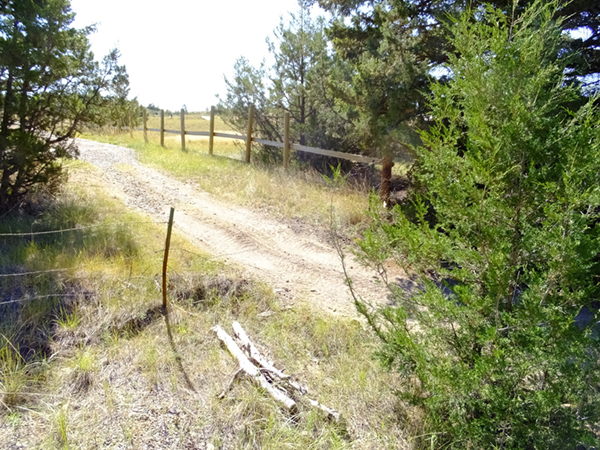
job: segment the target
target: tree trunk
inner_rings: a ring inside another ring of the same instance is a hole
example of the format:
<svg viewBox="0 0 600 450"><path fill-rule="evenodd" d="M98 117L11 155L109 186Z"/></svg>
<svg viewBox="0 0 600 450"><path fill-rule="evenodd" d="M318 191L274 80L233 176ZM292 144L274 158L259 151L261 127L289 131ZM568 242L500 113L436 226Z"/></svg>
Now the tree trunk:
<svg viewBox="0 0 600 450"><path fill-rule="evenodd" d="M383 157L382 166L383 164L381 181L380 196L381 200L385 206L389 208L391 207L390 202L391 178L392 176L392 168L395 164L390 157Z"/></svg>

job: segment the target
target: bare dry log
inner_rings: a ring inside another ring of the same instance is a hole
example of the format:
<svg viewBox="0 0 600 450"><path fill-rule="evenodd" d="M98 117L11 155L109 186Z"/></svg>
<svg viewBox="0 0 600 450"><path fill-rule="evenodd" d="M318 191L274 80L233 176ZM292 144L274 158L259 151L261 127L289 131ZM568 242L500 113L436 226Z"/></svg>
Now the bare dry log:
<svg viewBox="0 0 600 450"><path fill-rule="evenodd" d="M270 383L260 371L248 358L229 335L218 325L212 328L221 342L225 345L231 354L237 359L241 369L246 373L253 382L266 390L273 398L279 402L292 414L296 414L298 410L296 402L290 398L280 390Z"/></svg>
<svg viewBox="0 0 600 450"><path fill-rule="evenodd" d="M286 384L288 384L303 395L307 394L307 389L292 380L290 376L277 369L268 361L264 358L249 338L247 334L240 324L236 321L233 323L234 337L238 339L241 344L242 349L254 364L282 380L286 380Z"/></svg>
<svg viewBox="0 0 600 450"><path fill-rule="evenodd" d="M252 362L261 368L261 372L269 374L270 378L277 377L283 385L289 389L297 392L300 396L304 396L308 394L308 390L296 382L292 380L290 376L285 374L276 368L262 356L258 350L249 338L247 334L238 321L233 323L234 336L239 340L241 348ZM312 399L305 397L312 406L320 409L327 414L328 418L336 422L340 421L341 417L340 413Z"/></svg>

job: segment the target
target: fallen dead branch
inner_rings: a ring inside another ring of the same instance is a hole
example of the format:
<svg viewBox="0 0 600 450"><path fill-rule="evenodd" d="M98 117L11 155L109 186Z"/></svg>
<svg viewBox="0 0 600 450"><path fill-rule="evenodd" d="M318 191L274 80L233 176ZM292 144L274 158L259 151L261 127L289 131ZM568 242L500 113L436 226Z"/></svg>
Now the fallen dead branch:
<svg viewBox="0 0 600 450"><path fill-rule="evenodd" d="M278 401L289 411L294 414L297 412L297 407L296 402L283 393L283 392L270 383L254 364L251 362L234 341L220 326L216 326L211 329L216 332L217 336L230 352L238 361L241 370L254 382L266 390L272 397ZM233 381L235 381L235 375Z"/></svg>
<svg viewBox="0 0 600 450"><path fill-rule="evenodd" d="M221 341L238 361L240 368L233 377L229 384L219 398L223 398L233 385L243 374L255 384L263 388L289 411L294 414L298 411L296 401L305 400L312 406L323 411L331 421L339 423L341 419L340 413L314 400L307 397L308 389L302 386L280 370L274 367L272 363L262 356L238 321L233 323L234 337L237 342L218 325L212 328Z"/></svg>
<svg viewBox="0 0 600 450"><path fill-rule="evenodd" d="M264 372L265 371L269 372L272 376L279 378L280 381L285 381L285 384L289 385L303 395L307 395L308 391L297 383L292 380L291 377L285 374L281 371L277 369L263 357L251 341L237 320L232 326L234 331L234 337L240 342L242 350L246 353L251 361Z"/></svg>

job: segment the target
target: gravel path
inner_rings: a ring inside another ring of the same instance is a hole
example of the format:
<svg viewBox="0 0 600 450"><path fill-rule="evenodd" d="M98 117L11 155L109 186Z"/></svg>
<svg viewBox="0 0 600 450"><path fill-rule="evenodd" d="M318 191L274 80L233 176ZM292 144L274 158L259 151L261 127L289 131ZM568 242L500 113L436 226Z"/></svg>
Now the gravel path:
<svg viewBox="0 0 600 450"><path fill-rule="evenodd" d="M269 283L282 296L290 300L297 299L307 300L326 310L351 315L356 315L349 291L345 283L340 260L334 248L310 231L294 229L262 212L254 211L225 204L193 185L182 182L162 172L145 167L138 163L132 149L81 139L77 139L81 158L103 170L106 178L120 192L127 205L144 212L158 220L166 220L170 206L175 206L175 227L180 233L211 254L243 266L248 273ZM365 270L349 259L348 264L353 284L364 298L379 303L387 299L387 290L378 283L372 272ZM118 170L116 164L127 164Z"/></svg>

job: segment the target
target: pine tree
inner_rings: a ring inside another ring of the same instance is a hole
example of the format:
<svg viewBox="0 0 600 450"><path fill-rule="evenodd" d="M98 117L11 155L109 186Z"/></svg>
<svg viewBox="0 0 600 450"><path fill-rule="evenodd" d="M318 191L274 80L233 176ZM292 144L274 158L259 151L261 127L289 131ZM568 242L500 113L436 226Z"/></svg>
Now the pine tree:
<svg viewBox="0 0 600 450"><path fill-rule="evenodd" d="M419 0L313 0L333 15L333 19L327 31L336 52L352 69L352 79L346 82L334 80L338 103L350 105L359 113L354 121L363 148L379 154L390 154L407 151L401 143L416 143L410 128L427 128L432 117L426 102L431 90L430 77L437 77L443 82L449 75L440 69L447 61L447 53L453 51L447 27L451 20L470 7L481 13L488 2L501 9L506 15L516 17L535 0L495 0L486 2L471 0ZM573 56L567 65L567 82L587 84L589 90L600 89L600 3L583 0L563 1L555 10L555 18L561 18L563 30L587 32L584 38L565 39L561 44L563 51ZM482 14L473 15L473 20L482 20Z"/></svg>
<svg viewBox="0 0 600 450"><path fill-rule="evenodd" d="M95 62L89 48L87 36L93 29L89 28L79 30L71 27L74 17L68 0L22 0L0 3L0 108L2 112L0 128L0 210L4 210L19 202L27 193L38 186L56 182L61 174L59 159L75 155L76 150L68 141L83 123L100 121L105 114L103 94L110 94L125 74L125 68L118 65L118 53L114 50L99 64Z"/></svg>
<svg viewBox="0 0 600 450"><path fill-rule="evenodd" d="M263 62L258 68L252 67L244 57L236 61L234 77L231 81L227 80L227 96L220 104L221 112L232 125L240 131L245 130L249 104L255 105L255 127L257 135L270 140L283 141L283 117L286 112L291 116L291 140L300 144L343 151L357 151L347 113L337 107L335 98L330 89L331 76L344 76L344 70L332 56L328 49L329 42L325 33L325 21L321 18L312 19L307 1L300 1L298 13L290 14L287 20L282 19L275 31L273 39L267 39L269 50L274 60L273 67L267 68ZM278 150L272 154L281 154Z"/></svg>

